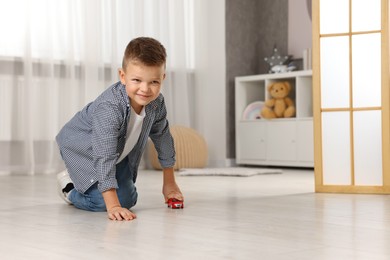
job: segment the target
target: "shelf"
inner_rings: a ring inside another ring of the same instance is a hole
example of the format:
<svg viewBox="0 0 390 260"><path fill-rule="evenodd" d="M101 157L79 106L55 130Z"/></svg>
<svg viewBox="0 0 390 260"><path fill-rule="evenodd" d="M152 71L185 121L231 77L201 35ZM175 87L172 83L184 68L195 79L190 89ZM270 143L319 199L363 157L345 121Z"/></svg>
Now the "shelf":
<svg viewBox="0 0 390 260"><path fill-rule="evenodd" d="M236 77L236 80L243 82L247 81L251 82L256 81L261 81L265 80L276 79L278 80L287 78L306 77L312 77L312 70L304 70L300 71L295 71L283 73L264 74L247 76L242 76Z"/></svg>
<svg viewBox="0 0 390 260"><path fill-rule="evenodd" d="M236 128L236 159L238 164L261 165L269 165L307 167L313 167L314 163L313 146L313 110L312 97L313 93L312 88L312 70L308 71L295 71L286 73L243 76L235 78L235 106ZM289 96L294 102L296 113L295 117L289 118L261 119L257 119L243 120L243 113L247 106L258 101L264 102L270 97L266 87L271 83L279 81L288 81L292 87Z"/></svg>

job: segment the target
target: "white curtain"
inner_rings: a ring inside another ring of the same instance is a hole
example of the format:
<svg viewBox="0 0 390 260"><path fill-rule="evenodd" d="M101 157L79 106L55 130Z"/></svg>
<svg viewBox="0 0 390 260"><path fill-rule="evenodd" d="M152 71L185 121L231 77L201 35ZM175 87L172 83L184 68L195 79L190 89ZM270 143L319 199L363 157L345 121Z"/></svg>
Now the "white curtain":
<svg viewBox="0 0 390 260"><path fill-rule="evenodd" d="M73 115L110 85L118 80L117 71L121 64L123 51L130 40L139 36L149 36L160 40L168 52L167 77L162 90L166 99L170 123L191 126L194 120L191 101L193 61L192 52L193 31L192 24L193 0L11 0L0 0L0 173L53 173L59 171L64 165L59 157L55 137L59 130Z"/></svg>

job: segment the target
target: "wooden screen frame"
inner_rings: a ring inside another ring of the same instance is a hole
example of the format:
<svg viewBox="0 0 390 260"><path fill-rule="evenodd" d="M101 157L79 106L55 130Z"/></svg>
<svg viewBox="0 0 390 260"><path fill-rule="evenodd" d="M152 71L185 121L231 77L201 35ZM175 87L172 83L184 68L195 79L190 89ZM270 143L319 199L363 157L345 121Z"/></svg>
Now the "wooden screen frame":
<svg viewBox="0 0 390 260"><path fill-rule="evenodd" d="M321 109L321 81L320 58L320 40L322 37L343 36L345 35L351 37L352 35L363 34L358 32L353 33L351 28L352 24L351 19L351 15L349 15L349 33L320 35L320 0L313 0L312 5L313 47L313 99L314 145L315 191L320 192L349 193L363 193L386 194L390 194L390 104L389 78L390 73L389 68L389 0L381 0L381 30L368 32L363 32L364 34L369 33L381 33L381 95L382 93L381 107L369 108L355 108L351 107L348 109ZM323 181L322 126L322 112L341 111L346 111L350 112L350 124L351 138L353 138L353 124L352 111L367 111L370 110L377 110L381 111L382 129L382 186L373 186L355 185L354 180L354 169L353 142L351 142L351 185L325 185ZM350 88L352 88L352 69L350 69ZM349 13L351 13L351 5L353 0L349 0ZM351 45L350 47L350 67L351 65Z"/></svg>

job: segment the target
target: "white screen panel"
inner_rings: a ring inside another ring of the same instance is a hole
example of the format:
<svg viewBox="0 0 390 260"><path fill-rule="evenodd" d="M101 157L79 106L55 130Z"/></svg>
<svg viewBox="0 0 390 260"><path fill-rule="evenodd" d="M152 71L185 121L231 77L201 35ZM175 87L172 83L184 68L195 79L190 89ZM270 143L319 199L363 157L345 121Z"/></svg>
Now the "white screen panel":
<svg viewBox="0 0 390 260"><path fill-rule="evenodd" d="M355 32L361 31L380 30L381 28L381 0L352 0L352 31Z"/></svg>
<svg viewBox="0 0 390 260"><path fill-rule="evenodd" d="M320 34L340 33L344 33L349 32L349 0L321 0L320 3Z"/></svg>
<svg viewBox="0 0 390 260"><path fill-rule="evenodd" d="M329 37L321 38L320 54L321 80L321 108L344 108L349 107L349 73L350 69L349 62L349 36L341 36L339 37Z"/></svg>
<svg viewBox="0 0 390 260"><path fill-rule="evenodd" d="M323 185L351 185L351 171L350 148L350 121L349 112L324 112L322 115L322 135L323 169Z"/></svg>
<svg viewBox="0 0 390 260"><path fill-rule="evenodd" d="M382 146L381 115L381 111L359 111L354 113L354 148L355 182L356 185L382 185Z"/></svg>
<svg viewBox="0 0 390 260"><path fill-rule="evenodd" d="M381 36L378 32L373 34L352 35L352 65L353 87L353 107L366 107L381 106Z"/></svg>

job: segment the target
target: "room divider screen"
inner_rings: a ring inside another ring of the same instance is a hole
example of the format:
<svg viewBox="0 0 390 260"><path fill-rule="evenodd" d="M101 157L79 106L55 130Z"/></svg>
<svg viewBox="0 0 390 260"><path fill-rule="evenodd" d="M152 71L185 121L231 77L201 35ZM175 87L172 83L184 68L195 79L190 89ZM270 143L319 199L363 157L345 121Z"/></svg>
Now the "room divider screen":
<svg viewBox="0 0 390 260"><path fill-rule="evenodd" d="M389 7L388 0L312 0L313 41L313 100L315 150L315 192L364 193L390 193L390 134L389 121L390 117L389 96Z"/></svg>

